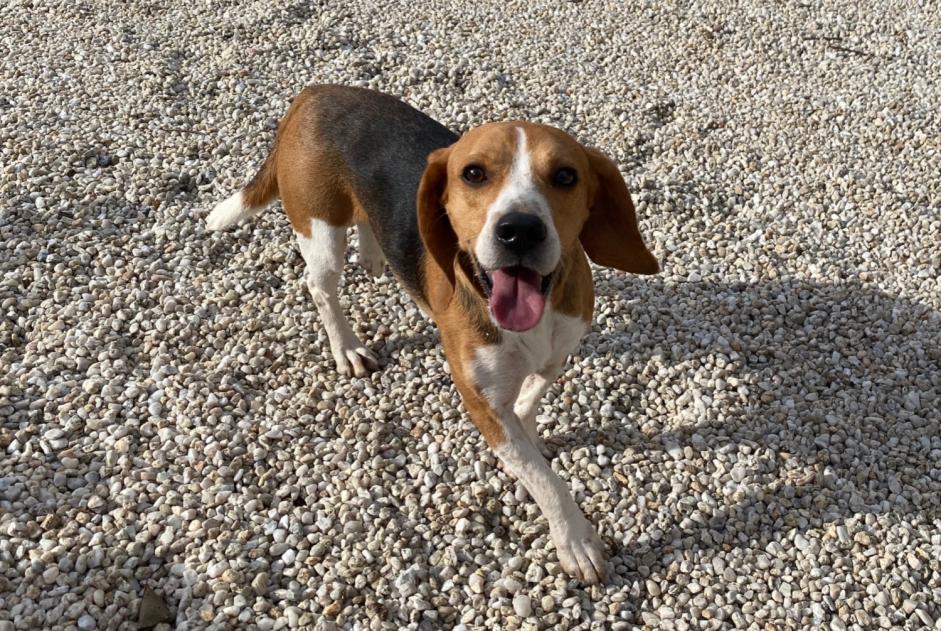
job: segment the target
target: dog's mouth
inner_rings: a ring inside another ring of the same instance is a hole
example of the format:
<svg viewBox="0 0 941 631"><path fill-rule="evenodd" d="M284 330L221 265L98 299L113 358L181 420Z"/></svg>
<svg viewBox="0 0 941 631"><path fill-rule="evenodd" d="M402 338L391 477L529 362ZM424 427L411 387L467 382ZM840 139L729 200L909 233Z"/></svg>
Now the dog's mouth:
<svg viewBox="0 0 941 631"><path fill-rule="evenodd" d="M542 317L554 274L542 275L532 269L522 266L513 266L498 268L489 272L483 269L475 259L476 272L480 283L488 299L490 312L494 320L501 328L512 331L526 331L536 326Z"/></svg>

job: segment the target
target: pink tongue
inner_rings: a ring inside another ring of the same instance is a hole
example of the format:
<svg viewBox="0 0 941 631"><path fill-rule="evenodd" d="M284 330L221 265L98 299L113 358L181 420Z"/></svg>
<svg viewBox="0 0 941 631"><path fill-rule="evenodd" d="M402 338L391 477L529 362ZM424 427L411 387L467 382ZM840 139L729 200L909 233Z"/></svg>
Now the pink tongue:
<svg viewBox="0 0 941 631"><path fill-rule="evenodd" d="M542 277L534 271L521 267L500 268L492 273L492 289L490 301L491 312L501 328L513 331L526 331L538 324L545 306L545 298L541 292Z"/></svg>

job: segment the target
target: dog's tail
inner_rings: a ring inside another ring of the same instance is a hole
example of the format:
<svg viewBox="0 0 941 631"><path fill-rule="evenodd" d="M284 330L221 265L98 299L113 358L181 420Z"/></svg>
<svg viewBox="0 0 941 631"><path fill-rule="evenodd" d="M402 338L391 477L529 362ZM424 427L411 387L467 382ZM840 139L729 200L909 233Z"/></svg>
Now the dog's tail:
<svg viewBox="0 0 941 631"><path fill-rule="evenodd" d="M222 230L234 224L257 215L261 211L278 196L277 167L278 142L277 141L260 169L248 184L243 188L215 206L206 219L207 227L211 230Z"/></svg>

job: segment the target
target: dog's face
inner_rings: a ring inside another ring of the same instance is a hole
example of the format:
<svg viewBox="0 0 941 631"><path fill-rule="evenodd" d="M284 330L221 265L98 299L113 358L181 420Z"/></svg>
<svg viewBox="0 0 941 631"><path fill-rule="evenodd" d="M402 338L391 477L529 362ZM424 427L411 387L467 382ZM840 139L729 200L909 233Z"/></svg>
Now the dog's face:
<svg viewBox="0 0 941 631"><path fill-rule="evenodd" d="M424 244L453 284L454 264L464 265L469 276L478 278L480 289L488 299L492 318L503 329L522 332L537 325L561 263L583 246L591 258L600 264L638 273L655 273L659 267L639 236L632 202L617 168L599 152L584 147L559 129L530 123L513 122L488 124L470 131L452 146L431 154L418 194L418 218Z"/></svg>

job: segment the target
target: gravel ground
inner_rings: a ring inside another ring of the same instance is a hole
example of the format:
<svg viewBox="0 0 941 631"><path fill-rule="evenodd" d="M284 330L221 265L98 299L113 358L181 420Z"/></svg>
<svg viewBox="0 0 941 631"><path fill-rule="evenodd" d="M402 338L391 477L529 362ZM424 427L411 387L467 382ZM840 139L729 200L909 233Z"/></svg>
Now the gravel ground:
<svg viewBox="0 0 941 631"><path fill-rule="evenodd" d="M132 629L161 622L159 629L303 628L422 629L708 628L941 628L941 80L941 15L932 2L601 2L300 3L5 1L0 10L0 629ZM367 380L337 376L302 276L304 266L280 211L230 232L210 235L202 223L208 210L245 181L261 161L290 98L308 81L372 86L402 96L455 129L515 116L558 125L616 158L634 190L644 232L665 269L651 280L597 269L598 316L593 330L546 399L539 425L557 454L552 462L611 549L610 584L589 590L562 575L537 508L500 469L460 407L433 331L388 274L376 284L351 265L340 291L357 330L386 366Z"/></svg>

